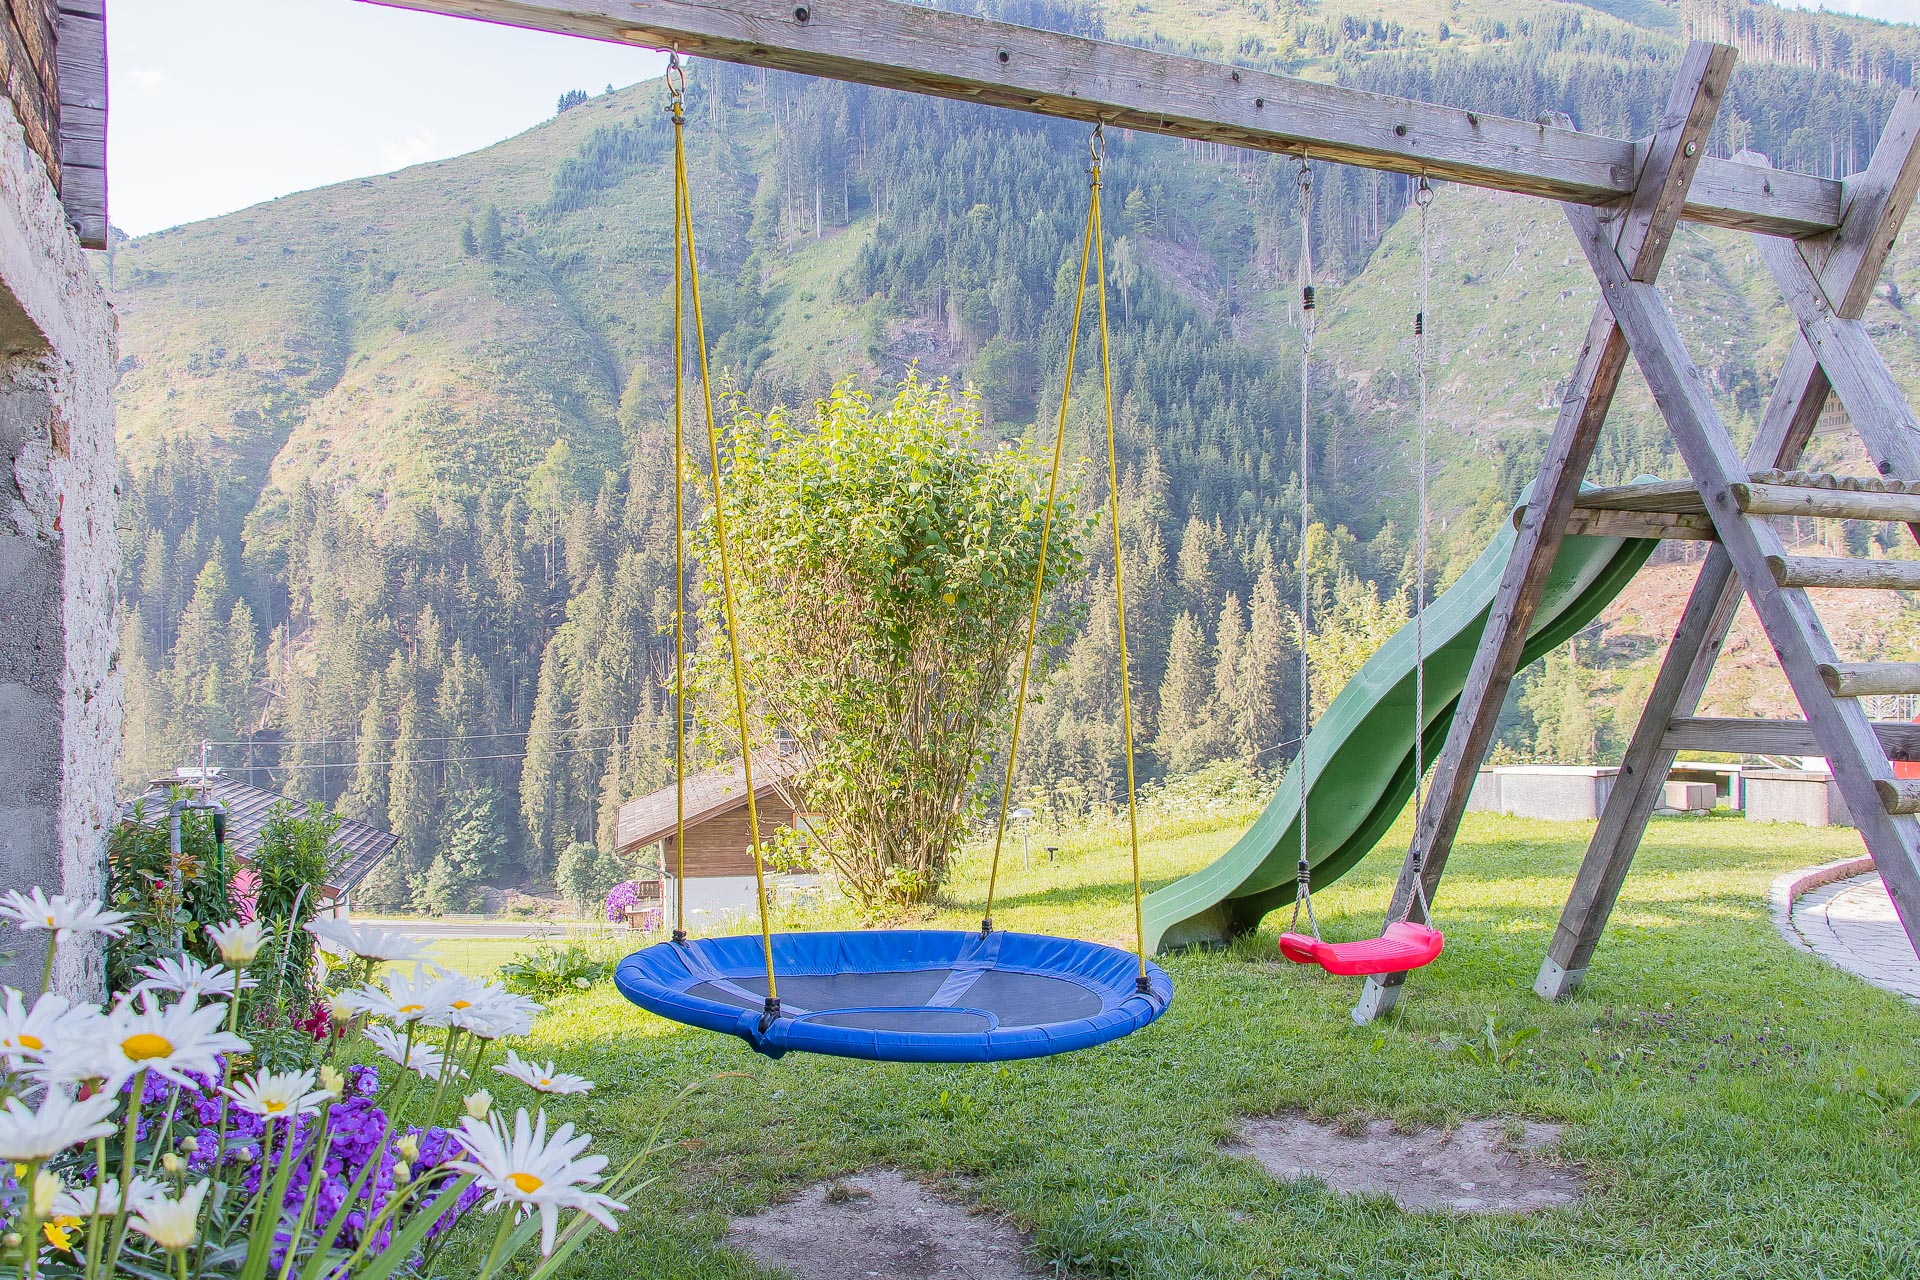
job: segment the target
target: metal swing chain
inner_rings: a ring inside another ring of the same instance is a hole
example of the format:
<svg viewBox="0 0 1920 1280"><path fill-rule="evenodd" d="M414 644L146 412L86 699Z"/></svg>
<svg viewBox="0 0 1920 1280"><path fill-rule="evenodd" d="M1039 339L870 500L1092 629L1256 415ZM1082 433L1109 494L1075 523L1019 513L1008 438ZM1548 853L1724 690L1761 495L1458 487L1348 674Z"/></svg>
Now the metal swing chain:
<svg viewBox="0 0 1920 1280"><path fill-rule="evenodd" d="M1420 264L1418 309L1415 316L1414 331L1419 394L1418 409L1419 461L1415 612L1415 634L1414 815L1416 832L1421 827L1425 798L1424 730L1426 717L1424 616L1429 554L1429 365L1431 336L1428 323L1431 264L1429 209L1435 195L1424 173L1420 178L1414 195L1418 214ZM1431 911L1424 885L1424 851L1416 853L1412 866L1413 887L1422 911L1421 923L1430 923Z"/></svg>
<svg viewBox="0 0 1920 1280"><path fill-rule="evenodd" d="M1308 839L1309 752L1311 701L1310 659L1307 645L1310 604L1309 555L1310 396L1309 389L1310 367L1316 324L1310 229L1312 206L1312 171L1304 156L1299 159L1297 179L1301 195L1301 242L1299 272L1304 342L1301 366L1299 445L1299 473L1300 507L1297 570L1299 590L1299 632L1298 667L1300 746L1295 768L1298 778L1298 800L1299 854L1292 926L1296 930L1303 905L1314 940L1322 940L1311 901L1311 876Z"/></svg>
<svg viewBox="0 0 1920 1280"><path fill-rule="evenodd" d="M684 78L676 50L670 57L668 84L674 129L675 159L675 198L677 226L684 231L688 289L694 323L709 452L709 473L735 711L755 872L756 895L768 990L759 1027L764 1033L780 1015L761 838L758 818L736 602L731 579L730 558L719 458L720 448L713 410L698 277L684 141ZM676 353L676 401L684 377L683 364ZM678 290L679 265L676 261L676 294Z"/></svg>
<svg viewBox="0 0 1920 1280"><path fill-rule="evenodd" d="M1051 531L1056 510L1057 486L1061 465L1072 382L1089 272L1098 224L1100 168L1104 155L1104 138L1098 125L1090 145L1090 196L1077 293L1070 327L1063 389L1051 459L1038 566L1035 573L1023 660L1019 678L989 876L989 884L980 928L983 938L993 931L992 913L1017 756L1045 582Z"/></svg>
<svg viewBox="0 0 1920 1280"><path fill-rule="evenodd" d="M1117 636L1126 773L1133 898L1138 966L1135 990L1144 995L1151 992L1146 956L1136 800L1133 722L1130 695L1130 669L1126 632L1126 612L1118 489L1119 485L1104 260L1104 239L1100 195L1100 170L1104 155L1103 128L1097 124L1090 145L1094 154L1091 171L1090 234L1095 254L1100 354L1102 370L1109 484L1109 513L1113 539Z"/></svg>

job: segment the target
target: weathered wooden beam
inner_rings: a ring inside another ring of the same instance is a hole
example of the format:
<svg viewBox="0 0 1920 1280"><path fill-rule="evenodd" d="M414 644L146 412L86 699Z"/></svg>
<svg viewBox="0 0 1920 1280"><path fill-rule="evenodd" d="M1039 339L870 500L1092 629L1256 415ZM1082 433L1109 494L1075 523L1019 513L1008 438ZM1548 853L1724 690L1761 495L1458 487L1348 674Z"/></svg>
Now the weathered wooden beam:
<svg viewBox="0 0 1920 1280"><path fill-rule="evenodd" d="M1776 584L1782 587L1915 591L1920 589L1920 561L1860 559L1777 555L1767 557L1767 565Z"/></svg>
<svg viewBox="0 0 1920 1280"><path fill-rule="evenodd" d="M1543 998L1558 999L1579 988L1673 763L1675 748L1664 740L1672 725L1698 706L1744 593L1724 547L1714 546L1709 552L1661 666L1542 964L1534 988ZM1822 247L1821 284L1831 297L1845 299L1855 316L1869 297L1914 194L1898 176L1920 162L1920 96L1901 95L1865 173L1847 185L1860 198L1849 201L1844 223ZM1763 473L1796 466L1821 420L1831 384L1802 336L1786 357L1748 456L1748 468Z"/></svg>
<svg viewBox="0 0 1920 1280"><path fill-rule="evenodd" d="M1569 518L1564 529L1565 535L1667 540L1712 541L1718 537L1706 514L1676 514L1622 510L1593 510L1577 506Z"/></svg>
<svg viewBox="0 0 1920 1280"><path fill-rule="evenodd" d="M1780 664L1821 744L1839 790L1885 882L1911 942L1920 950L1920 825L1912 816L1886 814L1876 784L1891 779L1891 768L1858 700L1832 697L1821 670L1839 661L1805 592L1775 584L1767 561L1785 552L1769 523L1747 518L1733 502L1728 488L1746 473L1700 369L1690 359L1665 302L1654 288L1633 279L1592 210L1568 205L1567 217L1666 422L1678 449L1704 495L1725 549L1779 658Z"/></svg>
<svg viewBox="0 0 1920 1280"><path fill-rule="evenodd" d="M62 203L83 247L105 249L108 231L106 159L107 101L105 21L97 0L62 0L57 18L57 59L59 71L59 118L60 192Z"/></svg>
<svg viewBox="0 0 1920 1280"><path fill-rule="evenodd" d="M1594 447L1611 406L1627 356L1627 342L1602 299L1591 322L1574 379L1548 443L1441 754L1436 761L1428 801L1420 816L1390 904L1388 920L1421 918L1436 892L1480 765L1492 743L1500 712L1519 664L1534 611L1544 591ZM1616 245L1628 245L1635 277L1653 278L1663 260L1687 184L1696 166L1736 59L1732 48L1696 41L1689 46L1638 179L1645 194L1614 210L1605 237L1615 262L1621 261ZM1369 977L1352 1017L1362 1025L1393 1007L1405 974Z"/></svg>
<svg viewBox="0 0 1920 1280"><path fill-rule="evenodd" d="M1875 786L1885 812L1890 815L1907 815L1920 813L1920 779L1897 778L1893 779L1876 779Z"/></svg>
<svg viewBox="0 0 1920 1280"><path fill-rule="evenodd" d="M1668 751L1692 750L1763 755L1819 755L1823 751L1811 724L1803 719L1754 719L1711 717L1680 717L1670 721L1661 745ZM1874 720L1870 725L1891 761L1920 761L1920 724Z"/></svg>
<svg viewBox="0 0 1920 1280"><path fill-rule="evenodd" d="M1635 194L1647 154L1645 145L1102 41L1053 33L891 0L730 0L724 6L692 0L368 0L375 3L653 48L1050 115L1408 174L1590 205L1611 204ZM1680 216L1693 222L1794 237L1820 234L1838 225L1843 197L1840 182L1702 157Z"/></svg>
<svg viewBox="0 0 1920 1280"><path fill-rule="evenodd" d="M1832 696L1850 698L1920 694L1920 662L1842 662L1836 660L1819 663L1817 669L1821 681Z"/></svg>
<svg viewBox="0 0 1920 1280"><path fill-rule="evenodd" d="M1730 490L1738 507L1749 514L1903 523L1920 522L1920 492L1873 478L1861 478L1851 487L1749 482L1736 482ZM1691 480L1651 482L1583 490L1577 504L1578 511L1662 514L1691 517L1705 514L1705 501Z"/></svg>

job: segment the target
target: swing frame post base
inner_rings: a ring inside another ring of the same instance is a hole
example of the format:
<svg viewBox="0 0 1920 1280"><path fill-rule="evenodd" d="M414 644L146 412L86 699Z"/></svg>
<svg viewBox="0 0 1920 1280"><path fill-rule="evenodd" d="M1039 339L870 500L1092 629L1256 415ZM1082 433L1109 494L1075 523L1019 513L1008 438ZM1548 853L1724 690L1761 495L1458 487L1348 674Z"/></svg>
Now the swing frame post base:
<svg viewBox="0 0 1920 1280"><path fill-rule="evenodd" d="M1366 979L1362 992L1351 1012L1352 1021L1358 1026L1366 1026L1391 1012L1397 1005L1406 976L1405 972L1398 972L1371 976Z"/></svg>
<svg viewBox="0 0 1920 1280"><path fill-rule="evenodd" d="M1544 959L1533 987L1536 994L1547 1001L1557 1001L1571 996L1582 986L1587 968L1564 968L1550 956Z"/></svg>

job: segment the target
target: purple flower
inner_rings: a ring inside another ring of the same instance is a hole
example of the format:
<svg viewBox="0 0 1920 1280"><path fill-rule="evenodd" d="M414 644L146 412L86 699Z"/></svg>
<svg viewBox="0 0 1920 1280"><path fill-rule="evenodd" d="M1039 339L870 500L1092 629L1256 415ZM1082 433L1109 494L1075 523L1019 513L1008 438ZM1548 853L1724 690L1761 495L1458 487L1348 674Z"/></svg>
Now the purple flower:
<svg viewBox="0 0 1920 1280"><path fill-rule="evenodd" d="M639 886L635 881L626 881L615 885L609 893L606 902L606 916L611 923L620 923L625 920L627 910L639 904L641 898Z"/></svg>

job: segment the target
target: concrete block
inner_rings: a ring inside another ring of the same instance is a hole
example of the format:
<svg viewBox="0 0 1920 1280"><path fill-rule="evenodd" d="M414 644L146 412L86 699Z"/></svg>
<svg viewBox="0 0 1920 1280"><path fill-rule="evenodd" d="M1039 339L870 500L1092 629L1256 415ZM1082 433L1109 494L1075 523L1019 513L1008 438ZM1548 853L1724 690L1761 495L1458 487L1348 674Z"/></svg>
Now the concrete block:
<svg viewBox="0 0 1920 1280"><path fill-rule="evenodd" d="M1709 812L1717 806L1718 791L1714 784L1707 782L1674 781L1670 779L1664 784L1663 795L1660 807L1663 811L1684 812Z"/></svg>
<svg viewBox="0 0 1920 1280"><path fill-rule="evenodd" d="M1823 771L1795 770L1748 770L1744 775L1746 817L1752 821L1790 822L1810 826L1852 826L1850 814L1830 774Z"/></svg>
<svg viewBox="0 0 1920 1280"><path fill-rule="evenodd" d="M1550 820L1597 820L1619 773L1618 767L1589 766L1529 765L1496 768L1500 811L1514 816Z"/></svg>
<svg viewBox="0 0 1920 1280"><path fill-rule="evenodd" d="M1499 780L1496 770L1482 767L1477 773L1475 782L1471 790L1466 808L1468 812L1501 812Z"/></svg>

